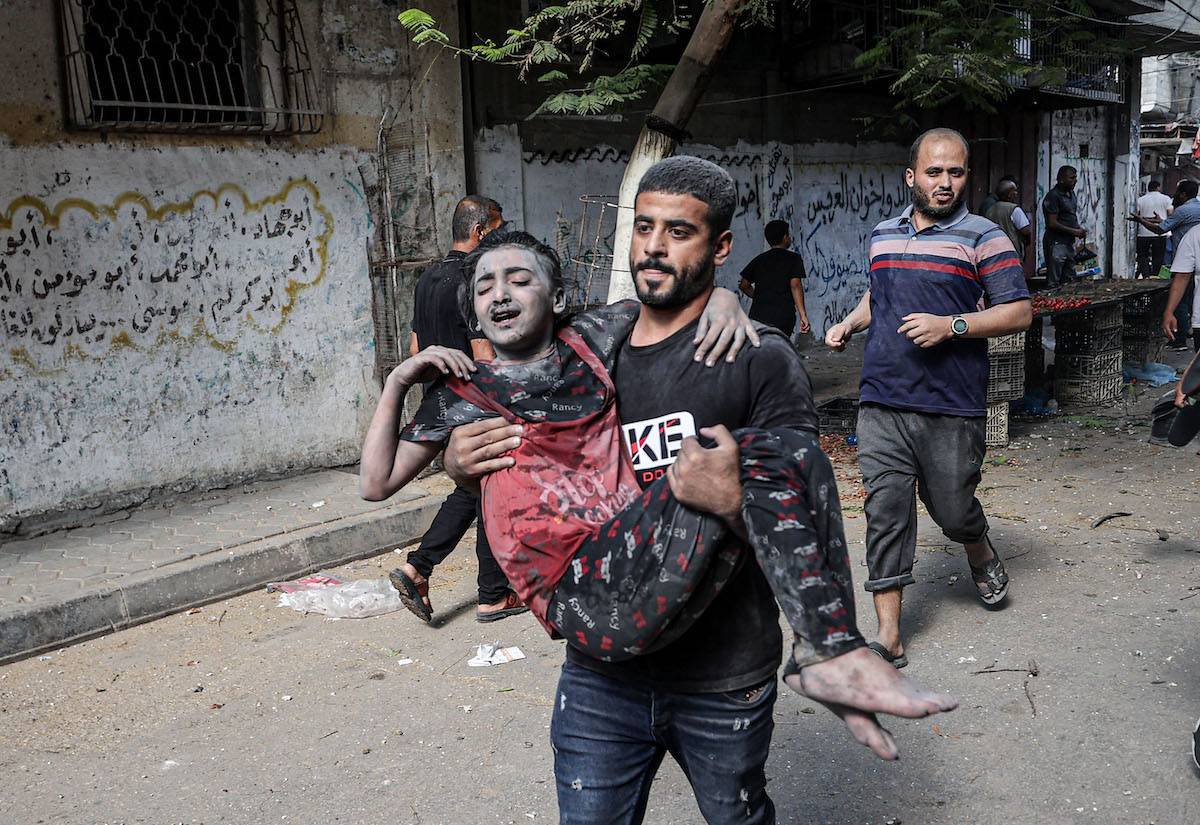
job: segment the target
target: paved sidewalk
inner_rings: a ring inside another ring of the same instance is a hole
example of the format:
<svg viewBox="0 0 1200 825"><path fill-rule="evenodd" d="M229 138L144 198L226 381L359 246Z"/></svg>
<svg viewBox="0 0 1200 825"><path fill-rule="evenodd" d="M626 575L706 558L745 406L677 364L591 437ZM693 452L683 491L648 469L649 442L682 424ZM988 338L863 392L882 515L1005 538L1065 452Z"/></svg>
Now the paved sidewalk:
<svg viewBox="0 0 1200 825"><path fill-rule="evenodd" d="M248 484L191 496L167 506L137 509L114 515L94 526L61 531L0 545L0 663L251 590L273 580L286 579L362 557L415 539L425 530L444 497L444 480L434 476L385 502L365 502L358 496L358 475L331 469L296 477Z"/></svg>

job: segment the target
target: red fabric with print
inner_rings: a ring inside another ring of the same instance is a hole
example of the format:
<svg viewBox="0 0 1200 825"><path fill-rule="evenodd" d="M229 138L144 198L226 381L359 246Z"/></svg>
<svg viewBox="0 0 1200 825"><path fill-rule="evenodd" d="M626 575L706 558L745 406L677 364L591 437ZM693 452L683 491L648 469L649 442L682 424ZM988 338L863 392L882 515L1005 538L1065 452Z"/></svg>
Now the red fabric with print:
<svg viewBox="0 0 1200 825"><path fill-rule="evenodd" d="M556 335L571 347L601 381L607 394L600 411L578 420L533 422L517 417L477 385L479 374L472 383L450 378L446 385L463 399L525 427L521 445L510 454L516 461L513 467L496 471L482 478L482 510L486 532L495 557L513 587L546 629L555 630L547 620L548 600L580 548L604 524L642 494L623 443L613 383L605 368L574 330L564 327ZM564 400L570 400L570 388L564 387Z"/></svg>

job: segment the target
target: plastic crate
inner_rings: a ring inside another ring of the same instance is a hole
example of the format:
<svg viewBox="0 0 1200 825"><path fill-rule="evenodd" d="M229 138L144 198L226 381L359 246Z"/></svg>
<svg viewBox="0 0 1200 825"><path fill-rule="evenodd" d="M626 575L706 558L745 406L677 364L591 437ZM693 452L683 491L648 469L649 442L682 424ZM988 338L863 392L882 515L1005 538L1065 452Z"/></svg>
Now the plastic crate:
<svg viewBox="0 0 1200 825"><path fill-rule="evenodd" d="M1123 382L1121 374L1113 376L1089 379L1066 379L1056 378L1054 385L1054 395L1060 405L1067 404L1082 406L1095 406L1113 402L1120 397Z"/></svg>
<svg viewBox="0 0 1200 825"><path fill-rule="evenodd" d="M1167 290L1157 290L1152 292L1130 295L1123 300L1123 315L1127 325L1130 317L1145 316L1160 318L1166 306L1168 294Z"/></svg>
<svg viewBox="0 0 1200 825"><path fill-rule="evenodd" d="M1055 326L1055 346L1057 354L1070 354L1087 355L1119 349L1122 344L1122 329L1118 327L1106 329L1082 329Z"/></svg>
<svg viewBox="0 0 1200 825"><path fill-rule="evenodd" d="M1056 332L1065 328L1097 330L1120 328L1123 321L1123 313L1122 302L1113 302L1090 307L1054 316Z"/></svg>
<svg viewBox="0 0 1200 825"><path fill-rule="evenodd" d="M1115 376L1120 377L1122 370L1122 349L1116 349L1111 351L1091 355L1067 354L1056 354L1055 365L1055 375L1057 379L1068 380L1083 380Z"/></svg>
<svg viewBox="0 0 1200 825"><path fill-rule="evenodd" d="M989 353L989 377L987 387L987 400L989 404L1001 401L1013 400L1022 397L1025 391L1025 362L1026 356L1023 349L1011 352L999 353Z"/></svg>
<svg viewBox="0 0 1200 825"><path fill-rule="evenodd" d="M1122 346L1123 364L1138 364L1155 363L1161 360L1166 342L1164 338L1160 337L1155 339L1139 339L1133 340L1125 338Z"/></svg>
<svg viewBox="0 0 1200 825"><path fill-rule="evenodd" d="M1009 442L1009 402L1003 402L988 405L985 435L985 445L989 447L1006 446Z"/></svg>
<svg viewBox="0 0 1200 825"><path fill-rule="evenodd" d="M821 433L852 433L856 431L859 402L858 398L846 396L829 400L818 405L817 410L819 421L819 429Z"/></svg>
<svg viewBox="0 0 1200 825"><path fill-rule="evenodd" d="M988 350L989 354L1020 352L1026 347L1026 332L1023 331L1009 335L996 337L988 339Z"/></svg>

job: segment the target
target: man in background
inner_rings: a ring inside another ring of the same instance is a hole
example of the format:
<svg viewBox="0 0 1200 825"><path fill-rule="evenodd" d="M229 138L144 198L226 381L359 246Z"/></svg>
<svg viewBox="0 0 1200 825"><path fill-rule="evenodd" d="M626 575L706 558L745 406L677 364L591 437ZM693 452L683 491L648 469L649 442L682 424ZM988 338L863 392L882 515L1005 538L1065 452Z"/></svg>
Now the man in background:
<svg viewBox="0 0 1200 825"><path fill-rule="evenodd" d="M1137 213L1131 214L1129 219L1157 235L1171 234L1171 248L1165 258L1166 263L1173 267L1174 259L1191 230L1200 223L1200 200L1196 200L1200 188L1195 181L1183 180L1178 184L1172 203L1174 208L1170 215L1162 221L1143 218ZM1176 337L1168 340L1168 348L1177 351L1187 350L1187 333L1190 323L1190 308L1194 294L1194 286L1190 278L1186 290L1176 308L1176 327L1178 331Z"/></svg>
<svg viewBox="0 0 1200 825"><path fill-rule="evenodd" d="M1140 277L1147 278L1157 276L1163 264L1169 233L1159 234L1139 222L1136 241L1137 257L1137 269ZM1150 180L1146 193L1137 199L1136 215L1144 220L1161 224L1173 211L1172 199L1160 191L1160 181Z"/></svg>
<svg viewBox="0 0 1200 825"><path fill-rule="evenodd" d="M461 350L475 359L491 359L494 355L492 347L475 325L469 324L460 310L458 290L464 279L463 266L467 255L475 249L483 238L504 224L501 206L494 199L471 194L457 204L452 221L452 247L445 257L425 270L419 278L415 290L415 303L410 342L410 356L432 345ZM527 609L515 593L494 558L479 516L479 500L477 494L457 485L438 511L417 550L410 552L405 563L391 573L390 578L408 609L427 623L432 617L432 606L428 597L429 579L434 568L453 551L473 522L477 522L476 552L479 565L477 580L479 604L476 615L477 621L490 622L523 612Z"/></svg>
<svg viewBox="0 0 1200 825"><path fill-rule="evenodd" d="M1032 238L1030 220L1019 205L1020 195L1018 184L1012 177L1004 177L996 188L994 202L982 215L999 226L1012 243L1019 259L1024 260Z"/></svg>
<svg viewBox="0 0 1200 825"><path fill-rule="evenodd" d="M752 300L749 318L777 328L790 338L794 330L797 314L800 320L800 333L805 334L811 330L804 299L803 280L806 274L801 256L791 250L792 239L787 221L773 219L765 226L764 235L770 248L757 256L742 270L739 289Z"/></svg>
<svg viewBox="0 0 1200 825"><path fill-rule="evenodd" d="M993 191L988 194L979 206L977 214L986 216L987 212L1000 200L1003 200L999 195L1000 190L1007 181L1017 185L1017 178L1012 175L1006 175L1001 177Z"/></svg>
<svg viewBox="0 0 1200 825"><path fill-rule="evenodd" d="M1087 234L1080 224L1077 213L1078 209L1075 191L1079 175L1075 167L1064 165L1058 171L1055 185L1043 198L1042 209L1046 224L1043 240L1043 248L1048 284L1051 289L1075 280L1075 241L1085 239Z"/></svg>

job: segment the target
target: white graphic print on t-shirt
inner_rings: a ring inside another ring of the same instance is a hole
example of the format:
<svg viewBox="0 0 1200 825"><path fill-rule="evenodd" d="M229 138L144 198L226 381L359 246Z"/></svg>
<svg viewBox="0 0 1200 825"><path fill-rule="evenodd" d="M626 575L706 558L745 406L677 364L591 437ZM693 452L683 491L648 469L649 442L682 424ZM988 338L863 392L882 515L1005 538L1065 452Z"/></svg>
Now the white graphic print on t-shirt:
<svg viewBox="0 0 1200 825"><path fill-rule="evenodd" d="M651 419L624 424L622 428L623 438L631 459L639 483L644 486L662 476L669 465L673 463L685 438L696 435L694 419L690 412L682 411Z"/></svg>

